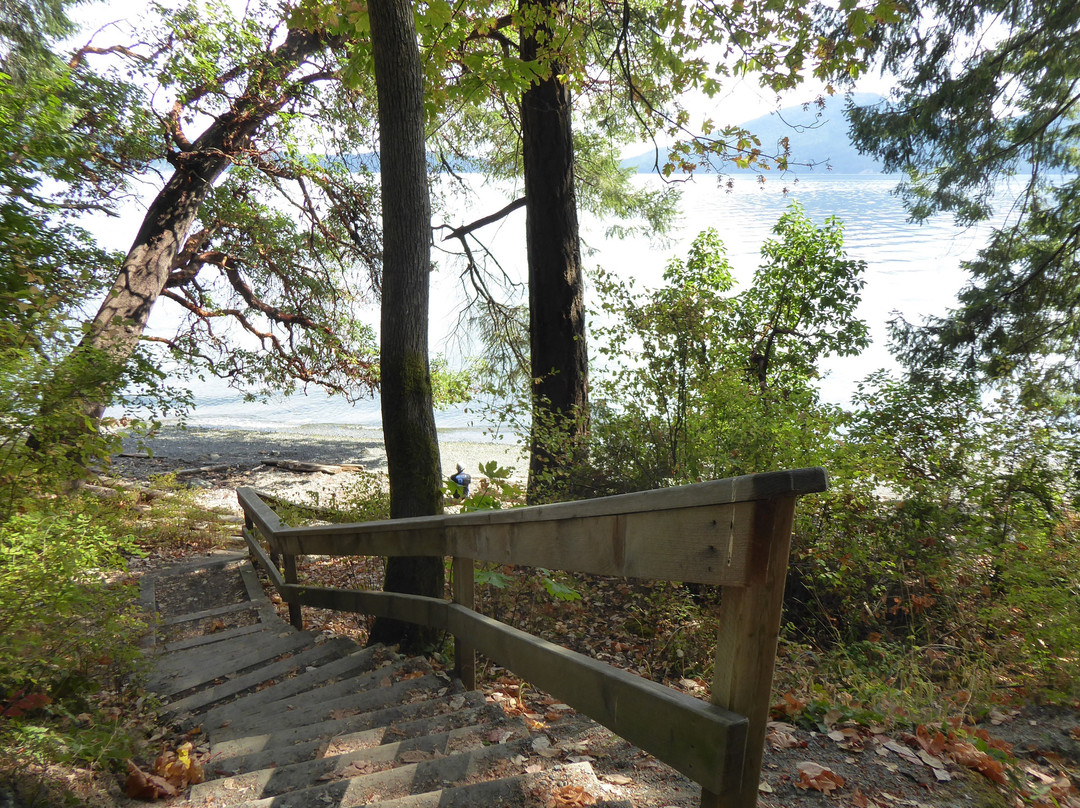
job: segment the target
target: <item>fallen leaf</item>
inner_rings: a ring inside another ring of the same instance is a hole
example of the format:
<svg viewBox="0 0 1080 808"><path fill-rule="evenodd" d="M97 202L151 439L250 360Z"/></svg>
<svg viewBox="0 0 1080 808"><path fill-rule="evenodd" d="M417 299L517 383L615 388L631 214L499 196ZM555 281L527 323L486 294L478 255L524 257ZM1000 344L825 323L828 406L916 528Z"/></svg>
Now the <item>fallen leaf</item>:
<svg viewBox="0 0 1080 808"><path fill-rule="evenodd" d="M903 758L908 762L914 765L919 766L923 765L919 757L910 749L890 739L881 744L888 750L893 752Z"/></svg>
<svg viewBox="0 0 1080 808"><path fill-rule="evenodd" d="M399 753L398 759L405 763L417 763L432 759L432 755L430 753L420 750L409 750Z"/></svg>
<svg viewBox="0 0 1080 808"><path fill-rule="evenodd" d="M801 748L807 745L805 741L801 741L793 734L792 729L789 725L778 722L769 722L766 740L771 747L776 750L788 748Z"/></svg>
<svg viewBox="0 0 1080 808"><path fill-rule="evenodd" d="M830 769L809 761L798 762L799 780L793 784L800 789L813 789L827 794L833 790L840 788L845 784L844 778Z"/></svg>
<svg viewBox="0 0 1080 808"><path fill-rule="evenodd" d="M949 744L946 751L949 756L959 764L979 772L989 779L1000 784L1007 784L1008 780L1002 763L991 756L987 753L980 750L970 743L962 741L954 741Z"/></svg>
<svg viewBox="0 0 1080 808"><path fill-rule="evenodd" d="M802 712L805 707L805 701L800 700L790 692L784 694L783 701L774 704L770 709L770 714L776 717L789 716L793 716Z"/></svg>
<svg viewBox="0 0 1080 808"><path fill-rule="evenodd" d="M568 785L557 790L550 795L546 803L547 808L581 808L595 804L596 798L587 792L583 787Z"/></svg>
<svg viewBox="0 0 1080 808"><path fill-rule="evenodd" d="M921 725L916 730L916 739L920 747L928 753L935 756L939 756L943 754L946 744L947 739L941 731L937 731L932 737L929 730L925 726Z"/></svg>
<svg viewBox="0 0 1080 808"><path fill-rule="evenodd" d="M125 791L131 798L146 800L154 800L175 797L178 792L170 783L160 776L147 774L129 759L125 761L129 773L125 785Z"/></svg>
<svg viewBox="0 0 1080 808"><path fill-rule="evenodd" d="M603 774L599 777L605 781L617 785L627 785L632 783L633 779L629 776L617 774Z"/></svg>

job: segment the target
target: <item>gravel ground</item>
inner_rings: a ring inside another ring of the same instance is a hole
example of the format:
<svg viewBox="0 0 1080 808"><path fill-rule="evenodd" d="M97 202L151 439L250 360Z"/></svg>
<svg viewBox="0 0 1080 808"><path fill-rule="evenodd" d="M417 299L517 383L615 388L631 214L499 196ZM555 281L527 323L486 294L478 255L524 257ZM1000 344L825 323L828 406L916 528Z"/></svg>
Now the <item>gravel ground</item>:
<svg viewBox="0 0 1080 808"><path fill-rule="evenodd" d="M129 479L145 480L155 475L177 473L180 481L201 491L198 498L204 507L225 509L238 514L234 489L242 485L258 488L297 501L325 501L356 483L355 473L293 472L273 464L288 461L334 466L345 464L362 467L365 472L385 474L387 470L385 449L381 433L371 430L303 429L272 431L165 427L152 439L141 444L133 439L124 439L124 452L113 458L111 474ZM440 434L440 452L444 476L451 475L459 461L476 480L480 477L479 466L493 460L514 470L513 478L523 483L527 473L527 458L515 444L448 441Z"/></svg>

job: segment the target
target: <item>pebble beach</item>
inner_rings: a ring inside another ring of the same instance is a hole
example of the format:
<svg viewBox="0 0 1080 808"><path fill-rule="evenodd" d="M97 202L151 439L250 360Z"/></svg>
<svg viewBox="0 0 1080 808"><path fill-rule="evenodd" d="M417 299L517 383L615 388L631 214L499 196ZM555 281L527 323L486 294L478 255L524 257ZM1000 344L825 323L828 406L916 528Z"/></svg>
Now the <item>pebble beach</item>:
<svg viewBox="0 0 1080 808"><path fill-rule="evenodd" d="M294 501L326 501L355 485L358 471L386 475L386 455L381 433L376 430L352 430L347 432L319 427L295 427L270 431L198 427L166 426L148 441L125 438L122 452L113 458L110 474L128 479L146 480L156 475L176 474L178 482L198 490L198 499L204 505L239 513L235 497L235 488L248 485ZM479 466L493 461L513 470L512 478L524 481L529 463L522 447L511 441L476 442L455 440L452 430L449 434L440 432L440 454L444 478L455 472L457 462L476 479L480 478ZM304 465L326 467L320 470L296 470Z"/></svg>

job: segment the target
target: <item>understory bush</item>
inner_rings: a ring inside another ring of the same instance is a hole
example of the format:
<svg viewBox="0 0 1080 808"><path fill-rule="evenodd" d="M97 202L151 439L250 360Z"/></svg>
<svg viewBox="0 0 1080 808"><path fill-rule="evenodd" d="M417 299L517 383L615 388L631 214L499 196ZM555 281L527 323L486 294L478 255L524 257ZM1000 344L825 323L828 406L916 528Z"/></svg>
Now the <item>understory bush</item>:
<svg viewBox="0 0 1080 808"><path fill-rule="evenodd" d="M43 509L16 514L0 525L0 633L6 640L0 647L0 694L38 693L55 700L81 696L101 667L127 669L137 656L138 638L144 628L136 613L135 582L125 575L125 556L134 550L131 537L114 535L107 527L96 524L90 513L80 511L79 503L56 499Z"/></svg>
<svg viewBox="0 0 1080 808"><path fill-rule="evenodd" d="M591 421L590 486L598 493L620 493L777 469L822 465L830 474L830 491L800 500L786 590L784 642L832 669L832 677L888 699L927 688L954 694L989 688L1040 688L1075 694L1080 677L1080 531L1078 527L1080 445L1074 398L1033 375L986 382L955 365L876 373L865 379L848 410L820 402L817 390L819 358L854 353L863 348L865 333L852 315L861 289L860 266L844 257L838 222L816 227L795 207L778 223L751 288L736 295L720 241L707 232L697 238L686 261L672 260L660 289L643 292L603 274L599 282L607 318L599 329L600 353L620 360L614 369L597 374Z"/></svg>

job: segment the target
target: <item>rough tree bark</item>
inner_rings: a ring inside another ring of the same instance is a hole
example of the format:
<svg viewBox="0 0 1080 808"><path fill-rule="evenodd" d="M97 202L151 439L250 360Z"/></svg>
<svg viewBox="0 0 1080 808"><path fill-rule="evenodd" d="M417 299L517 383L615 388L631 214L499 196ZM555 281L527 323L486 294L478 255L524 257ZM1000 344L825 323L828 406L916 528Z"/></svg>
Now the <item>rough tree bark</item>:
<svg viewBox="0 0 1080 808"><path fill-rule="evenodd" d="M258 128L293 99L298 85L290 89L292 71L309 56L330 45L325 35L292 29L284 41L269 54L265 63L252 71L246 87L228 111L215 119L195 141L187 141L180 130L180 107L175 108L171 134L178 150L169 158L176 170L151 204L131 248L123 262L115 282L68 362L58 370L58 378L63 380L65 389L71 386L70 375L77 373L87 380L79 391L70 422L58 427L58 434L33 436L35 444L50 440L66 442L96 425L144 331L153 305L163 290L198 212L214 183L235 157L248 148ZM69 369L97 365L97 374Z"/></svg>
<svg viewBox="0 0 1080 808"><path fill-rule="evenodd" d="M378 101L383 219L383 264L381 324L381 401L390 486L392 518L436 514L442 509L440 456L433 411L431 379L428 358L428 320L431 224L426 162L423 74L411 4L406 0L371 0L369 11ZM387 562L384 590L442 598L445 574L442 557L390 557ZM439 638L432 630L394 620L377 619L371 631L370 643L400 644L406 652L422 651Z"/></svg>
<svg viewBox="0 0 1080 808"><path fill-rule="evenodd" d="M552 476L580 459L587 427L588 364L585 328L583 283L574 177L574 156L572 136L572 103L569 89L558 77L564 66L548 57L551 74L531 86L522 96L521 111L530 311L530 335L533 411L529 484L529 502L537 502L559 495L559 483ZM544 53L539 39L546 30L543 25L522 32L521 57L531 61ZM565 9L559 0L522 0L522 8L531 7L530 16L540 11L548 17L562 15Z"/></svg>

